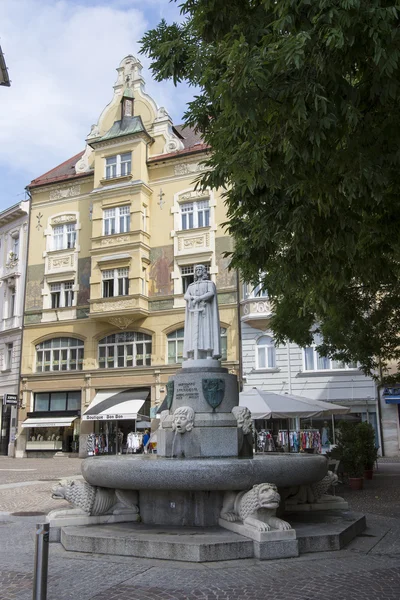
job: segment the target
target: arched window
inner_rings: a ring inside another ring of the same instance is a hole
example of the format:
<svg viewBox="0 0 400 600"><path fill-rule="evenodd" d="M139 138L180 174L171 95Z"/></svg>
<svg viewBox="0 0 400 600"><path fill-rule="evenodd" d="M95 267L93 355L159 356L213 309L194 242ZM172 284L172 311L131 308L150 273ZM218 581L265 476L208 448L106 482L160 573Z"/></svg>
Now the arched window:
<svg viewBox="0 0 400 600"><path fill-rule="evenodd" d="M276 367L276 358L275 345L273 339L269 336L264 335L260 337L257 341L256 352L256 369L267 369Z"/></svg>
<svg viewBox="0 0 400 600"><path fill-rule="evenodd" d="M138 332L122 332L107 336L99 341L99 368L119 368L124 367L147 366L151 366L152 338L150 335Z"/></svg>
<svg viewBox="0 0 400 600"><path fill-rule="evenodd" d="M84 342L78 339L61 337L48 340L36 345L36 372L57 371L82 370L83 365L84 347Z"/></svg>
<svg viewBox="0 0 400 600"><path fill-rule="evenodd" d="M167 335L168 351L168 364L177 364L182 363L183 359L184 328L175 330ZM222 360L227 360L227 332L226 328L221 328L220 330L221 334L221 350Z"/></svg>

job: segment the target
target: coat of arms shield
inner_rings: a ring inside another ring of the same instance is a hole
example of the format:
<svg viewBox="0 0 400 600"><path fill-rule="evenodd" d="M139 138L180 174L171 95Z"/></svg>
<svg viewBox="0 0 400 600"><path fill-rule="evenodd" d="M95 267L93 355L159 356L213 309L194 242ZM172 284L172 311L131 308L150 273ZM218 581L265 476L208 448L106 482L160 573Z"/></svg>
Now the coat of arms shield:
<svg viewBox="0 0 400 600"><path fill-rule="evenodd" d="M173 401L174 391L174 381L172 380L167 382L166 387L167 388L166 401L168 409L168 411L171 407Z"/></svg>
<svg viewBox="0 0 400 600"><path fill-rule="evenodd" d="M221 379L202 379L202 388L204 396L208 404L214 409L218 407L221 403L224 397L225 391L225 381Z"/></svg>

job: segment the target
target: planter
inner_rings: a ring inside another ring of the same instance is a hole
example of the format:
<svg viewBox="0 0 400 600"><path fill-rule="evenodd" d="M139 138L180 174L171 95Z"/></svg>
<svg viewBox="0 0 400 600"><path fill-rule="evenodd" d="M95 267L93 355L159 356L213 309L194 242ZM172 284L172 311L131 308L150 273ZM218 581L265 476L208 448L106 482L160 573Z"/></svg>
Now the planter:
<svg viewBox="0 0 400 600"><path fill-rule="evenodd" d="M364 472L364 479L371 480L372 480L373 476L373 469L365 469Z"/></svg>
<svg viewBox="0 0 400 600"><path fill-rule="evenodd" d="M348 482L349 480L349 484L352 490L362 490L363 488L363 483L364 479L361 477L349 477Z"/></svg>

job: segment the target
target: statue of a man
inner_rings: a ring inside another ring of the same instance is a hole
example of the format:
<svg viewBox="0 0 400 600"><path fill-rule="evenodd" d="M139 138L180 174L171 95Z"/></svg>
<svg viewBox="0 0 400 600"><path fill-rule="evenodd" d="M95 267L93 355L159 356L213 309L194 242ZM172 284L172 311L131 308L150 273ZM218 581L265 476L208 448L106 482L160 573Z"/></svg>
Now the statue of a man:
<svg viewBox="0 0 400 600"><path fill-rule="evenodd" d="M216 288L214 283L209 280L205 265L196 265L194 269L194 282L190 284L184 296L186 303L184 347L183 355L185 359L218 359L221 357L220 340L220 327Z"/></svg>

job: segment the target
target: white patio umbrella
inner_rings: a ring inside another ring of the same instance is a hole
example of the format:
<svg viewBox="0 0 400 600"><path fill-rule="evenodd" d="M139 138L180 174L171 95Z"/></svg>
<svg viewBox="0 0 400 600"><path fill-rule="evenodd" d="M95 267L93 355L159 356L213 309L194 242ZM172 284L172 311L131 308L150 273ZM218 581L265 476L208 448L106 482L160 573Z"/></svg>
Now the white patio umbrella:
<svg viewBox="0 0 400 600"><path fill-rule="evenodd" d="M320 416L328 416L338 414L345 414L350 412L350 408L331 403L302 397L291 394L283 394L266 391L256 388L239 393L239 405L248 407L251 412L253 419L288 418L308 418Z"/></svg>

